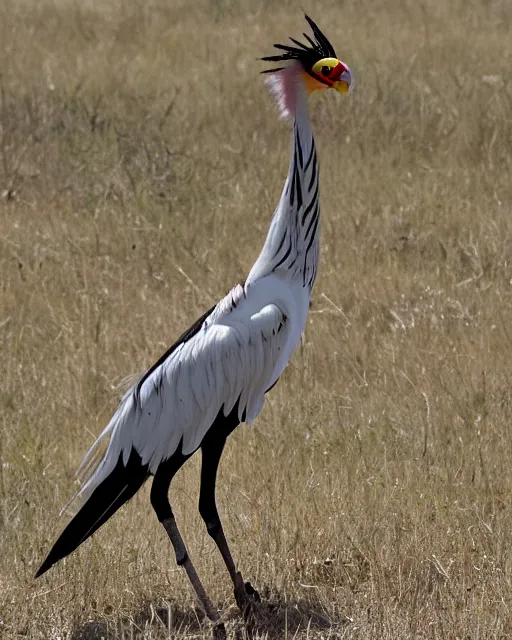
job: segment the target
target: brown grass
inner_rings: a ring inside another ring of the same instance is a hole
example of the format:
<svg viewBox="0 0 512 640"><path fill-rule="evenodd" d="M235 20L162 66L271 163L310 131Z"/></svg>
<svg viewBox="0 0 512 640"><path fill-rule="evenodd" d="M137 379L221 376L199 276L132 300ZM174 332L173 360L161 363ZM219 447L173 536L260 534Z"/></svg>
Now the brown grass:
<svg viewBox="0 0 512 640"><path fill-rule="evenodd" d="M321 267L306 338L254 427L241 427L231 439L222 464L219 493L225 527L242 572L266 597L255 638L502 639L512 637L512 497L512 364L512 83L512 5L506 0L413 1L327 0L307 5L359 77L355 92L346 100L327 92L310 100L321 160L323 216ZM261 246L286 173L289 133L263 88L256 57L270 53L272 43L304 30L297 3L265 0L149 0L4 0L0 7L0 341L3 365L0 386L0 629L1 638L143 639L208 638L211 631L196 613L194 597L149 506L147 488L74 555L36 583L31 577L65 522L56 515L75 489L74 469L117 405L117 382L151 364L185 327L247 273ZM246 633L234 608L229 579L197 513L197 461L193 460L175 480L171 493L178 521L205 584L227 620L230 633Z"/></svg>

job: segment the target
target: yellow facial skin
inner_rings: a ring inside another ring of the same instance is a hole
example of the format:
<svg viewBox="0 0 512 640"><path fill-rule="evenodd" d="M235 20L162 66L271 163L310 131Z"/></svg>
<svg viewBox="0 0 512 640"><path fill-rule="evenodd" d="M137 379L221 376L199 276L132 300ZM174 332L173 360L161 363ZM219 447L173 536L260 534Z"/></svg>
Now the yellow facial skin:
<svg viewBox="0 0 512 640"><path fill-rule="evenodd" d="M335 58L324 58L315 63L311 70L317 73L321 73L323 67L327 67L331 69L331 70L335 68L340 64L341 64L339 60Z"/></svg>

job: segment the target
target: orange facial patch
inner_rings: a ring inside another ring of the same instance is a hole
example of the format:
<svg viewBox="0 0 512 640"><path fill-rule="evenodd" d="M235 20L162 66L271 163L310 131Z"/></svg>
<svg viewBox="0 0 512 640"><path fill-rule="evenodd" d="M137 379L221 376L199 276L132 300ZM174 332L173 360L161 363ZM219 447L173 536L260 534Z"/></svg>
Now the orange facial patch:
<svg viewBox="0 0 512 640"><path fill-rule="evenodd" d="M330 69L328 73L321 73L314 71L304 72L304 79L306 86L307 92L310 93L315 90L328 88L333 86L333 83L339 79L341 75L346 69L342 63L338 62L336 66Z"/></svg>
<svg viewBox="0 0 512 640"><path fill-rule="evenodd" d="M330 87L332 83L331 83L326 80L324 80L322 76L313 72L304 72L303 76L306 87L308 94L316 90L320 89L324 89ZM321 80L318 78L322 78Z"/></svg>

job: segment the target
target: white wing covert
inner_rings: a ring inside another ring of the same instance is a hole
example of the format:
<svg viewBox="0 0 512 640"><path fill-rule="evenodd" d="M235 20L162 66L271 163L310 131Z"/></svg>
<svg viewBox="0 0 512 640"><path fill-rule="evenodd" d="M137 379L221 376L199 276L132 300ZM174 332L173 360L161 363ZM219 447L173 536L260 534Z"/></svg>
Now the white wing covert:
<svg viewBox="0 0 512 640"><path fill-rule="evenodd" d="M77 496L89 495L111 472L122 454L125 466L134 447L150 473L154 473L160 463L170 457L180 446L183 454L191 454L199 447L206 433L221 410L227 416L238 402L238 418L251 423L262 409L265 393L283 370L279 363L290 337L288 317L277 303L261 304L261 296L256 289L253 296L248 296L246 291L239 284L221 300L194 335L180 344L157 366L126 393L110 422L86 455L79 470L93 466L90 461L101 442L110 436L107 450L96 469L91 471Z"/></svg>

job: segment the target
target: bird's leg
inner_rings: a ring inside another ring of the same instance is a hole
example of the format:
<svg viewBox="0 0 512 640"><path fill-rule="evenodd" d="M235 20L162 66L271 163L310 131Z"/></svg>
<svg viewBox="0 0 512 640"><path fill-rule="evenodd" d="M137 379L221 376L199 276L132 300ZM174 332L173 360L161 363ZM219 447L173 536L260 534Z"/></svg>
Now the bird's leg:
<svg viewBox="0 0 512 640"><path fill-rule="evenodd" d="M220 621L220 617L206 593L193 564L189 556L178 528L173 514L171 513L170 517L165 518L162 523L170 539L176 554L176 563L184 568L199 600L207 616L215 624L214 633L214 638L225 638L225 630L223 635L220 629L224 630L224 626Z"/></svg>
<svg viewBox="0 0 512 640"><path fill-rule="evenodd" d="M233 583L235 599L244 617L248 616L254 603L260 601L260 597L249 582L244 583L241 573L237 570L224 533L216 505L215 493L217 470L226 439L219 439L210 438L202 444L202 457L201 480L199 504L199 511L206 525L208 533L214 540L219 550L227 568Z"/></svg>
<svg viewBox="0 0 512 640"><path fill-rule="evenodd" d="M226 636L225 628L216 609L207 595L188 553L180 533L168 499L168 490L173 476L188 457L180 456L173 461L174 456L158 468L154 478L151 490L151 502L157 516L167 533L174 549L178 566L183 566L206 615L214 623L213 636L214 640L224 640Z"/></svg>

